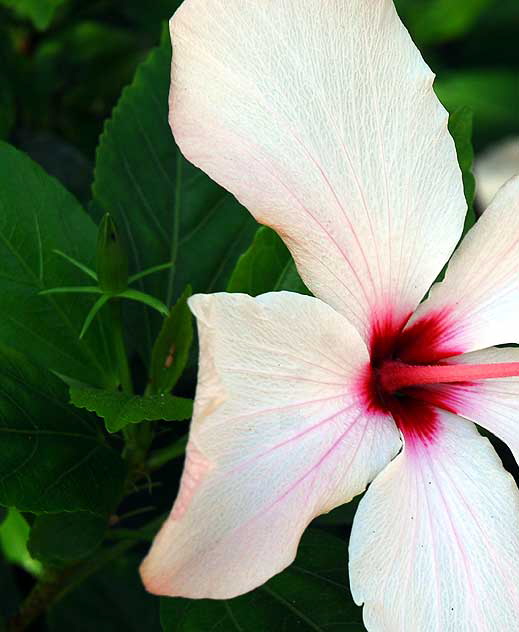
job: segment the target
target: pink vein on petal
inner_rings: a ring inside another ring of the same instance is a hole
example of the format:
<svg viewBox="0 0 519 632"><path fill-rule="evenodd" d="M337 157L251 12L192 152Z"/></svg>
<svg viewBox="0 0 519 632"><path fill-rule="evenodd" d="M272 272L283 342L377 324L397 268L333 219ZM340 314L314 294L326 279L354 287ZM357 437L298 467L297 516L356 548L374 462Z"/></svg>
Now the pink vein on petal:
<svg viewBox="0 0 519 632"><path fill-rule="evenodd" d="M279 378L296 381L297 382L306 382L328 386L344 386L344 383L330 382L326 382L316 379L306 378L299 376L272 373L272 372L241 368L242 367L231 367L227 366L223 367L226 371L254 375L260 375Z"/></svg>
<svg viewBox="0 0 519 632"><path fill-rule="evenodd" d="M472 578L469 571L468 556L461 538L452 519L449 506L446 500L436 475L434 468L433 460L427 448L421 451L422 458L428 458L430 466L430 475L434 480L440 497L446 513L452 534L456 542L458 551L460 556L467 581L471 598L474 605L474 610L478 615L477 622L478 630L481 630L480 608L478 607L478 603L475 596L475 592Z"/></svg>
<svg viewBox="0 0 519 632"><path fill-rule="evenodd" d="M328 423L329 423L356 405L356 401L348 406L336 412L324 419L296 434L275 445L264 451L253 456L226 473L226 475L235 473L242 470L243 468L259 459L272 453L278 449L287 445L295 441Z"/></svg>
<svg viewBox="0 0 519 632"><path fill-rule="evenodd" d="M332 445L319 459L316 463L299 478L284 492L269 505L261 510L244 524L240 525L240 529L247 525L271 510L275 506L289 495L330 457L350 431L363 416L364 415L358 415ZM356 449L348 465L348 469L353 461L358 451L361 441L359 441ZM362 438L363 438L366 430L367 424L365 424Z"/></svg>

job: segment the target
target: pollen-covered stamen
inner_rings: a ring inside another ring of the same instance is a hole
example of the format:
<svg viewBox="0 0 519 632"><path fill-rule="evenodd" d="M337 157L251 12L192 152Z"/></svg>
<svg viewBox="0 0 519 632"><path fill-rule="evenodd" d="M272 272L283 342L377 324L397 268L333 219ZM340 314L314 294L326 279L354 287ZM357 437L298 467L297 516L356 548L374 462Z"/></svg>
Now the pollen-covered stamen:
<svg viewBox="0 0 519 632"><path fill-rule="evenodd" d="M393 393L406 388L428 384L435 384L459 382L487 379L519 376L519 363L472 364L446 364L424 365L411 365L396 361L386 361L378 370L378 380L383 393Z"/></svg>

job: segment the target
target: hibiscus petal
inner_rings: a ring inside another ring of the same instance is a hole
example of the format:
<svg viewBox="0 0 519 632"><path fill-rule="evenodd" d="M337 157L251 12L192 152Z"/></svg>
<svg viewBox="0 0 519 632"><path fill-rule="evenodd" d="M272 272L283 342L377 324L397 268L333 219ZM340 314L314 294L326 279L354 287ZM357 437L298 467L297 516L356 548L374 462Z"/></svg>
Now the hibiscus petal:
<svg viewBox="0 0 519 632"><path fill-rule="evenodd" d="M350 543L350 574L353 597L358 604L364 603L364 621L369 632L484 632L516 629L519 618L519 567L519 494L513 478L505 470L488 440L480 436L473 424L446 412L439 412L441 429L434 443L406 448L374 481L361 501L354 521Z"/></svg>
<svg viewBox="0 0 519 632"><path fill-rule="evenodd" d="M519 321L517 316L519 309L519 177L515 177L500 189L492 203L467 235L453 256L446 272L445 280L432 288L430 298L418 308L408 326L408 330L412 331L413 345L417 350L430 346L430 330L426 323L434 320L441 323L434 340L435 358L455 353L473 351L505 343L519 342Z"/></svg>
<svg viewBox="0 0 519 632"><path fill-rule="evenodd" d="M422 391L422 395L428 393L432 394L434 401L442 402L452 411L484 427L507 444L519 465L519 377L509 377L505 378L480 380L458 384L440 384L428 387ZM519 348L491 348L454 357L448 361L456 363L477 364L515 362L519 362Z"/></svg>
<svg viewBox="0 0 519 632"><path fill-rule="evenodd" d="M302 5L301 0L186 0L171 21L173 52L170 121L176 139L185 156L231 192L249 209L258 221L276 229L291 250L302 278L313 293L346 316L368 341L373 329L401 326L421 300L454 249L461 233L466 206L453 142L447 131L447 114L432 91L433 76L403 27L390 0L309 0Z"/></svg>
<svg viewBox="0 0 519 632"><path fill-rule="evenodd" d="M190 307L198 318L201 361L196 401L180 492L171 514L156 539L142 570L144 583L152 593L193 597L228 598L253 589L287 566L294 559L301 534L314 516L328 511L358 495L397 452L401 444L396 426L386 415L366 415L359 393L359 378L369 358L364 342L344 317L316 298L283 292L254 298L237 294L198 295L190 299Z"/></svg>

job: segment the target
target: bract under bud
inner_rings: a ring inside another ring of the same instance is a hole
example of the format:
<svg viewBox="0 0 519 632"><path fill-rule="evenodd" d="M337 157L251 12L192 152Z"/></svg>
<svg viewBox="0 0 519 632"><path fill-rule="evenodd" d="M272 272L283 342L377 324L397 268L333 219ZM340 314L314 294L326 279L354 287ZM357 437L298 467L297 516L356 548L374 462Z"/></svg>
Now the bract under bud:
<svg viewBox="0 0 519 632"><path fill-rule="evenodd" d="M121 242L121 239L116 226L110 214L106 213L99 226L97 246L97 257L96 262L99 287L105 292L110 293L118 293L122 292L127 288L128 282L128 260L126 251Z"/></svg>

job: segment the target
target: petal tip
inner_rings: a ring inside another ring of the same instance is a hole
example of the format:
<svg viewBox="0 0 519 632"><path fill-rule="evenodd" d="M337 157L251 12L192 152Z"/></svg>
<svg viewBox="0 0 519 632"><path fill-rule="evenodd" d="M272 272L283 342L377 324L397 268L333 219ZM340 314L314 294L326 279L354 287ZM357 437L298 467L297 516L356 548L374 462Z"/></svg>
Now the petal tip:
<svg viewBox="0 0 519 632"><path fill-rule="evenodd" d="M174 596L167 586L167 580L157 567L154 560L153 548L152 548L139 567L139 573L144 587L148 593L158 596Z"/></svg>

